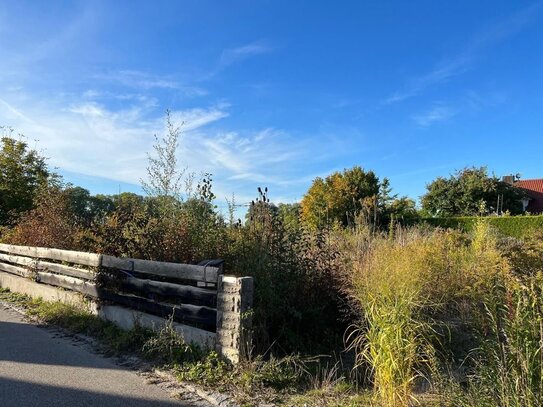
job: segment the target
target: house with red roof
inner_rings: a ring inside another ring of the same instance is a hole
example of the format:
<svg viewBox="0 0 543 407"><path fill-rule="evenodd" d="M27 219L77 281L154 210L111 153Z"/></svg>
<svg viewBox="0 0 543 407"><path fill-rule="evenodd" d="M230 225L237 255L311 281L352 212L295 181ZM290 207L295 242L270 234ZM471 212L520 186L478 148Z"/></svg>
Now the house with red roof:
<svg viewBox="0 0 543 407"><path fill-rule="evenodd" d="M533 179L519 180L514 182L513 185L523 190L527 194L527 199L523 200L523 204L524 210L532 214L536 214L543 213L543 178L538 179Z"/></svg>

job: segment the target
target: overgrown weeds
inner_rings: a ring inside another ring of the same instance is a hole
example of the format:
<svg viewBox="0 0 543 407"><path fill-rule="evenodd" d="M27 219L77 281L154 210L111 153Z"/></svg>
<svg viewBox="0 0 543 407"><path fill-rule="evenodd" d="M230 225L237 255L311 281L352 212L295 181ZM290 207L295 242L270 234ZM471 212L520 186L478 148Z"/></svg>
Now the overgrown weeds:
<svg viewBox="0 0 543 407"><path fill-rule="evenodd" d="M410 237L402 241L377 238L368 243L365 253L355 267L353 279L353 295L363 313L363 319L348 337L351 346L357 353L357 367L366 369L376 390L377 398L388 406L405 406L411 403L415 381L424 374L424 370L431 367L433 356L429 338L432 331L430 322L423 316L424 307L429 305L430 299L424 289L425 282L422 274L426 261L426 255L431 241L423 236Z"/></svg>
<svg viewBox="0 0 543 407"><path fill-rule="evenodd" d="M455 232L412 228L407 230L398 227L392 234L371 236L364 232L352 239L348 257L352 271L347 276L354 307L361 313L359 322L347 337L349 345L357 352L357 367L362 369L375 389L376 401L386 406L404 406L417 403L416 393L436 381L441 362L446 362L450 337L450 322L463 312L464 318L474 324L480 322L481 303L491 291L492 285L508 272L508 265L496 248L496 238L486 224L480 223L470 240Z"/></svg>
<svg viewBox="0 0 543 407"><path fill-rule="evenodd" d="M160 204L154 199L127 194L118 197L113 210L83 236L69 242L75 248L138 257L191 263L211 257L225 258L228 273L255 276L254 345L251 361L233 367L214 352L205 352L186 343L170 326L154 336L143 330L127 333L82 312L59 304L41 305L37 302L26 303L29 312L72 331L102 338L112 351L133 350L160 363L173 366L180 379L230 390L249 406L253 400L314 405L338 405L347 402L385 406L404 406L423 402L422 392L432 388L443 391L442 402L468 406L536 406L541 398L542 323L543 249L541 236L519 240L499 237L486 222L479 222L469 234L425 227L393 227L385 233L360 224L352 228L331 226L318 230L307 230L302 223L285 222L282 216L297 216L273 207L263 190L250 209L247 222L227 225L212 207L209 182L200 197L170 206L171 216L161 216ZM41 229L48 245L70 222L61 219L69 214L60 200L44 206L22 218L25 222L9 236L31 236L33 225L49 219L51 224ZM315 354L337 350L348 323L355 323L347 335L349 347L356 352L355 374L346 372L349 368L331 361L328 365L291 354ZM338 389L346 390L343 399Z"/></svg>
<svg viewBox="0 0 543 407"><path fill-rule="evenodd" d="M487 324L483 327L481 348L475 357L475 368L469 378L467 392L456 389L455 396L459 401L457 405L470 407L481 406L531 407L540 406L543 399L543 276L540 272L532 276L521 278L517 277L504 281L504 285L496 288L497 292L495 298L485 303L486 317Z"/></svg>
<svg viewBox="0 0 543 407"><path fill-rule="evenodd" d="M187 362L194 362L201 359L203 353L200 348L185 341L182 335L177 332L173 325L173 318L170 318L161 330L153 335L143 344L142 349L143 353L148 357L166 364L181 364Z"/></svg>

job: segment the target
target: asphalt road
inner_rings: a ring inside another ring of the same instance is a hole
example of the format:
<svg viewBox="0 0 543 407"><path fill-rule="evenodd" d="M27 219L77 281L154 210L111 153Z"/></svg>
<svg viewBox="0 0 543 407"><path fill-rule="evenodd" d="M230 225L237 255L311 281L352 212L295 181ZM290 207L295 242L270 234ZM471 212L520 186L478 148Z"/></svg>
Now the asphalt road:
<svg viewBox="0 0 543 407"><path fill-rule="evenodd" d="M115 365L112 360L99 355L76 343L70 338L23 321L21 315L5 307L0 303L0 407L53 406L57 407L98 406L149 407L192 406L170 397L168 392L153 384L149 384L133 371Z"/></svg>

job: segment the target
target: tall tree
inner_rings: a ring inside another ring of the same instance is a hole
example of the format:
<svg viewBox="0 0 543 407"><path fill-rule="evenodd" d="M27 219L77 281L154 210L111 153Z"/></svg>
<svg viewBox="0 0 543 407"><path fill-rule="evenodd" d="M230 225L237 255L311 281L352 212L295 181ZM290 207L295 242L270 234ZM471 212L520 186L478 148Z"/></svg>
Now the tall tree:
<svg viewBox="0 0 543 407"><path fill-rule="evenodd" d="M328 223L338 222L344 225L351 223L364 205L364 200L372 197L375 201L379 192L379 178L371 171L364 171L359 165L341 172L336 172L323 179L317 177L301 201L301 216L303 221L310 226L318 228Z"/></svg>
<svg viewBox="0 0 543 407"><path fill-rule="evenodd" d="M410 223L418 216L415 201L406 196L398 197L398 194L392 194L392 189L388 178L384 178L380 185L377 206L378 223L382 225L389 225L392 221L397 222Z"/></svg>
<svg viewBox="0 0 543 407"><path fill-rule="evenodd" d="M8 128L8 135L1 138L0 161L0 225L5 225L11 223L22 213L32 209L37 191L40 187L45 185L50 175L45 158L34 149L29 148L28 144L22 139L11 138L12 130Z"/></svg>
<svg viewBox="0 0 543 407"><path fill-rule="evenodd" d="M103 223L106 216L114 211L115 207L113 197L100 194L92 196L88 190L81 187L73 186L70 185L65 189L65 193L69 202L73 213L78 223L83 226L89 228L95 223Z"/></svg>
<svg viewBox="0 0 543 407"><path fill-rule="evenodd" d="M449 178L439 177L427 185L427 192L422 198L422 210L431 216L468 216L492 213L498 211L508 211L512 214L518 214L522 212L521 198L525 195L521 190L507 183L500 181L495 175L489 175L486 167L471 167L460 170L453 174ZM500 208L498 208L498 198L500 202Z"/></svg>

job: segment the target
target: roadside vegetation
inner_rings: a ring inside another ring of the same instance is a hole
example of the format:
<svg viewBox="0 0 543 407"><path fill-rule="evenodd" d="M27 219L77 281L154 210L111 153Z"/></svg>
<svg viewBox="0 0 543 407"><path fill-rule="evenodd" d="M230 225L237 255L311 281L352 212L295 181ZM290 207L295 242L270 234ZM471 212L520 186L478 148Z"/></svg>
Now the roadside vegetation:
<svg viewBox="0 0 543 407"><path fill-rule="evenodd" d="M21 169L15 165L21 158L42 159L24 143L17 148L10 137L4 138L0 158L1 173L21 174L19 182L0 176L0 192L6 197L13 188L28 192L31 205L14 209L12 200L0 199L2 242L88 251L155 260L191 263L214 258L225 259L226 273L255 277L254 331L248 360L233 367L216 354L188 344L168 327L156 335L143 330L127 333L84 312L64 305L32 301L2 291L0 299L23 303L28 312L73 332L97 337L111 352L132 351L171 369L182 380L232 393L243 406L273 403L287 406L377 406L390 407L415 405L456 406L539 406L543 396L543 231L538 220L530 220L531 228L521 234L507 233L509 227L499 227L499 222L519 223L516 216L490 217L497 194L501 195L501 211L515 214L520 193L487 174L486 168L469 168L430 184L420 210L410 198L394 196L388 180L358 166L315 181L300 204L272 204L269 190L259 187L243 221L236 218L236 202L231 202L229 216L216 211L212 175L180 171L173 160L180 130L169 122L167 136L159 138L148 168L149 180L144 183L148 196L125 193L113 196L92 195L84 189L64 184L61 179L39 165ZM438 214L470 216L469 228L424 220ZM26 171L32 174L39 173L23 188Z"/></svg>

